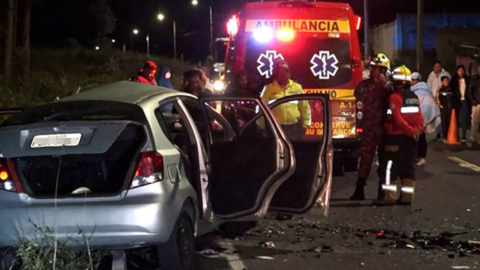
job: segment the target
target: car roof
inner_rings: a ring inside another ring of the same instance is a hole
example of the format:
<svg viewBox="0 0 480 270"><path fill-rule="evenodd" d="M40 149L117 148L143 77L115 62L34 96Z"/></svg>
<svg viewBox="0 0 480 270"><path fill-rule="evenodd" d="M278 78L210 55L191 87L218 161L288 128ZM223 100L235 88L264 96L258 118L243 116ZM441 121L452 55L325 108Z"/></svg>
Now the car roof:
<svg viewBox="0 0 480 270"><path fill-rule="evenodd" d="M148 99L150 97L158 95L168 95L178 93L178 91L161 87L150 85L127 81L122 81L95 87L90 89L68 97L63 98L57 102L78 101L113 101L133 104L137 104L144 100Z"/></svg>

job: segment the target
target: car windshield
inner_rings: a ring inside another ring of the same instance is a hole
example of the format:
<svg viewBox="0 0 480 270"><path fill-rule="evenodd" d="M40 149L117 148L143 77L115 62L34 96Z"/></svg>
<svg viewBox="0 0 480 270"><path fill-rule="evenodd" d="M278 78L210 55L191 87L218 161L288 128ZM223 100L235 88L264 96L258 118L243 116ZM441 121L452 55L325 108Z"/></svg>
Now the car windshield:
<svg viewBox="0 0 480 270"><path fill-rule="evenodd" d="M260 77L265 80L272 76L272 66L275 61L279 59L283 59L287 61L290 67L293 79L301 84L306 89L315 89L333 87L347 83L351 80L352 74L350 55L350 44L348 40L342 40L333 38L327 39L320 39L313 36L302 36L298 35L292 42L284 42L274 41L264 44L260 43L252 37L247 41L247 48L245 66L250 76Z"/></svg>
<svg viewBox="0 0 480 270"><path fill-rule="evenodd" d="M128 120L143 123L147 123L143 112L140 107L130 104L106 101L76 101L74 102L58 102L45 105L28 109L20 113L9 118L3 122L1 126L21 125L41 122L58 121L88 121L111 120Z"/></svg>

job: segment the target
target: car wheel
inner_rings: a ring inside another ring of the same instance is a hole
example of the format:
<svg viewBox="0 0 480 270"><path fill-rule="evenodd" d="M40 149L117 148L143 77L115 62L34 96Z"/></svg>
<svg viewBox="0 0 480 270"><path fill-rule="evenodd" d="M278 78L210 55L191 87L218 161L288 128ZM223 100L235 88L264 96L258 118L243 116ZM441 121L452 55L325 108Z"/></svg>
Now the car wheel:
<svg viewBox="0 0 480 270"><path fill-rule="evenodd" d="M157 248L157 256L159 265L162 270L195 270L195 240L193 224L189 215L185 212L179 218L170 238L167 243L162 245Z"/></svg>

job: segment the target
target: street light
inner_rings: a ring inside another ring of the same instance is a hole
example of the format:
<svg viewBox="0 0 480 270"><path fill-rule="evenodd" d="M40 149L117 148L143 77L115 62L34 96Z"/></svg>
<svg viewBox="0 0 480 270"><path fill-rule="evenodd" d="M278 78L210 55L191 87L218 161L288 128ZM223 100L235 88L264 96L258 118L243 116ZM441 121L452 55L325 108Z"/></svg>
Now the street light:
<svg viewBox="0 0 480 270"><path fill-rule="evenodd" d="M98 51L100 48L99 46L96 46L95 49L96 50Z"/></svg>
<svg viewBox="0 0 480 270"><path fill-rule="evenodd" d="M161 21L163 21L165 18L164 14L160 13L157 15L157 19Z"/></svg>
<svg viewBox="0 0 480 270"><path fill-rule="evenodd" d="M192 5L197 6L198 4L198 0L192 0Z"/></svg>
<svg viewBox="0 0 480 270"><path fill-rule="evenodd" d="M117 41L114 39L112 39L111 42L114 43Z"/></svg>
<svg viewBox="0 0 480 270"><path fill-rule="evenodd" d="M136 35L140 32L139 31L138 29L133 29L133 34Z"/></svg>

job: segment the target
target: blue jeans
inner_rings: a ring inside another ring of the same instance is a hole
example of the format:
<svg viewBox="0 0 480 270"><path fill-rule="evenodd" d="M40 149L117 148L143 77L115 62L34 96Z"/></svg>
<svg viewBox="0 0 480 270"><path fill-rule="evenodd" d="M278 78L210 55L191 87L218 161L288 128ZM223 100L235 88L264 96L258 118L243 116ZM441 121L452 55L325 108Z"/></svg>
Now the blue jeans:
<svg viewBox="0 0 480 270"><path fill-rule="evenodd" d="M461 134L461 139L464 140L466 139L467 134L468 120L469 116L468 114L469 110L468 103L466 100L461 100L459 116L459 126L461 129L462 130L460 134Z"/></svg>

